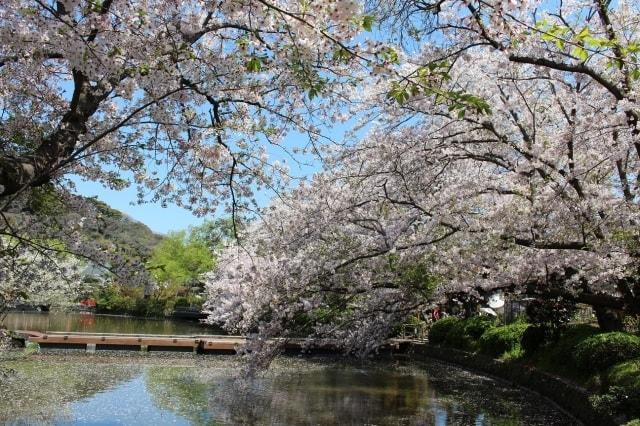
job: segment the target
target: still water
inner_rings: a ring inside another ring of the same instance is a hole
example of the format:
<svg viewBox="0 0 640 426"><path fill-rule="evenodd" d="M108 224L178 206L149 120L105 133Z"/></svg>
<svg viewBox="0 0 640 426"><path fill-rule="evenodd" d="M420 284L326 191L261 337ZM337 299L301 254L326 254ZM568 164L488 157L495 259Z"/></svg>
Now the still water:
<svg viewBox="0 0 640 426"><path fill-rule="evenodd" d="M207 327L196 322L183 321L168 319L152 319L122 316L56 312L10 312L2 323L10 330L24 330L45 332L52 331L133 334L156 334L179 335L208 334L221 334L221 330L217 328Z"/></svg>
<svg viewBox="0 0 640 426"><path fill-rule="evenodd" d="M286 358L278 359L269 371L253 379L240 379L238 375L241 365L237 357L222 356L216 357L164 358L149 356L126 357L77 355L69 356L42 355L33 359L4 362L2 367L12 369L10 379L0 380L0 423L15 425L23 424L94 425L128 424L133 425L407 425L564 425L578 424L539 396L488 378L437 362L420 364L391 361L362 364L347 364L343 361Z"/></svg>

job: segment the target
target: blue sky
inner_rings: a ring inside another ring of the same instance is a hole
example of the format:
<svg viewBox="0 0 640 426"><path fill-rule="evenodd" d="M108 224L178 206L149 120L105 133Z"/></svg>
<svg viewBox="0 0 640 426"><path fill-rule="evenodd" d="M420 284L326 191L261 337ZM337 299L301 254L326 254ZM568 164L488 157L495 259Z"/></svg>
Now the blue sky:
<svg viewBox="0 0 640 426"><path fill-rule="evenodd" d="M171 204L164 208L158 203L137 204L137 195L135 186L119 191L109 189L96 182L79 180L79 178L73 178L78 194L88 197L96 197L114 208L147 225L155 232L165 234L170 231L180 230L197 225L208 219L212 219L212 216L197 217L187 210ZM308 177L321 170L321 162L309 155L300 158L305 164L297 164L291 161L289 156L280 149L271 147L268 151L271 161L286 159L291 169L291 174L296 177ZM320 130L334 141L341 141L352 123L347 123L331 128L326 126ZM305 146L308 140L306 135L292 132L284 141L283 145L289 148L296 146L300 147ZM267 206L274 194L267 190L256 194L256 199L261 206ZM297 181L291 181L294 186Z"/></svg>

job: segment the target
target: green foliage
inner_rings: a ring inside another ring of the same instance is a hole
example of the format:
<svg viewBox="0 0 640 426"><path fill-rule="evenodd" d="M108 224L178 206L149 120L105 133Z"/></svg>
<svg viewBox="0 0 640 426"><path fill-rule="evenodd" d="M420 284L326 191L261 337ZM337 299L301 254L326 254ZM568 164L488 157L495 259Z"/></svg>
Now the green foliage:
<svg viewBox="0 0 640 426"><path fill-rule="evenodd" d="M445 344L448 346L463 350L473 350L473 345L474 341L465 334L465 320L455 322L449 330L445 337Z"/></svg>
<svg viewBox="0 0 640 426"><path fill-rule="evenodd" d="M531 323L541 326L554 331L562 327L568 323L574 315L577 309L575 302L560 298L553 298L551 299L536 299L532 301L527 305L526 312L528 318Z"/></svg>
<svg viewBox="0 0 640 426"><path fill-rule="evenodd" d="M573 352L573 356L578 367L585 371L601 371L606 369L619 362L629 360L640 356L640 337L621 332L613 332L599 334L588 338L578 344Z"/></svg>
<svg viewBox="0 0 640 426"><path fill-rule="evenodd" d="M481 316L477 315L464 320L464 334L476 340L478 339L488 330L495 327L495 322L491 317Z"/></svg>
<svg viewBox="0 0 640 426"><path fill-rule="evenodd" d="M360 24L362 28L366 31L370 32L373 30L373 26L375 22L375 17L371 15L365 15L360 18Z"/></svg>
<svg viewBox="0 0 640 426"><path fill-rule="evenodd" d="M320 75L317 70L307 66L303 61L291 63L291 69L302 89L306 91L309 99L311 100L318 96L322 93L329 82L327 78Z"/></svg>
<svg viewBox="0 0 640 426"><path fill-rule="evenodd" d="M522 348L527 354L531 354L535 352L545 344L549 341L550 336L550 332L548 328L544 326L540 325L531 325L524 332L521 340L521 344Z"/></svg>
<svg viewBox="0 0 640 426"><path fill-rule="evenodd" d="M98 313L121 314L126 314L143 317L153 317L157 318L165 316L169 314L178 306L199 306L202 302L196 295L178 296L172 293L166 292L158 292L150 297L145 298L142 289L126 287L115 284L102 288L94 295L97 304L96 308Z"/></svg>
<svg viewBox="0 0 640 426"><path fill-rule="evenodd" d="M640 315L626 315L623 320L624 324L624 331L628 332L633 334L640 335Z"/></svg>
<svg viewBox="0 0 640 426"><path fill-rule="evenodd" d="M30 355L35 354L40 352L40 347L38 343L32 342L26 342L25 345L24 351L23 351L25 355Z"/></svg>
<svg viewBox="0 0 640 426"><path fill-rule="evenodd" d="M260 72L262 68L262 63L260 59L256 57L252 57L248 62L247 60L246 67L247 71L252 72Z"/></svg>
<svg viewBox="0 0 640 426"><path fill-rule="evenodd" d="M169 298L136 298L133 310L129 312L136 316L159 318L164 316L170 314L174 307L173 301Z"/></svg>
<svg viewBox="0 0 640 426"><path fill-rule="evenodd" d="M102 288L94 295L96 302L96 308L98 312L103 313L119 314L122 313L131 313L135 311L136 305L136 299L142 298L142 292L131 289L124 288L116 284L113 284Z"/></svg>
<svg viewBox="0 0 640 426"><path fill-rule="evenodd" d="M442 83L451 79L449 72L451 65L448 61L432 62L417 69L413 75L408 79L401 81L392 82L391 88L387 94L387 99L392 99L401 105L407 102L410 98L421 94L428 97L433 97L436 105L443 104L447 106L449 112L455 114L459 119L463 119L469 111L482 115L488 115L492 113L489 105L484 99L463 91L457 90L447 90L442 88Z"/></svg>
<svg viewBox="0 0 640 426"><path fill-rule="evenodd" d="M393 48L389 46L386 46L381 49L377 55L380 60L384 63L398 64L400 63L399 58L398 52Z"/></svg>
<svg viewBox="0 0 640 426"><path fill-rule="evenodd" d="M428 263L426 261L407 264L397 264L393 254L389 256L389 264L390 270L396 272L397 276L396 281L397 285L414 291L424 298L428 298L438 286L441 281L438 277L433 275Z"/></svg>
<svg viewBox="0 0 640 426"><path fill-rule="evenodd" d="M590 375L578 369L572 355L575 348L579 343L595 335L601 333L600 329L586 324L579 324L570 326L562 330L557 339L551 344L544 346L544 350L539 350L533 353L528 353L529 360L538 367L547 372L571 378L580 383L584 383L588 380Z"/></svg>
<svg viewBox="0 0 640 426"><path fill-rule="evenodd" d="M131 288L115 284L101 289L95 294L98 312L126 314L149 317L161 317L171 313L176 306L185 307L199 307L202 303L201 298L191 290L199 285L199 277L205 272L212 270L216 264L213 252L222 247L231 237L231 223L226 219L219 219L185 231L170 233L155 246L147 263L147 269L158 284L158 289L145 297L143 288Z"/></svg>
<svg viewBox="0 0 640 426"><path fill-rule="evenodd" d="M156 281L174 290L185 285L190 285L196 282L201 274L212 269L215 263L213 256L205 242L192 238L185 231L169 233L161 243L156 246L147 265L152 275Z"/></svg>
<svg viewBox="0 0 640 426"><path fill-rule="evenodd" d="M616 386L612 386L604 393L590 397L590 400L595 410L601 413L614 417L621 417L632 418L640 416L640 388L636 388Z"/></svg>
<svg viewBox="0 0 640 426"><path fill-rule="evenodd" d="M501 355L500 359L504 361L518 361L524 358L525 354L524 350L519 346L515 346L510 350L506 352L505 352Z"/></svg>
<svg viewBox="0 0 640 426"><path fill-rule="evenodd" d="M348 63L351 58L353 57L352 53L347 50L343 48L339 48L334 51L333 56L333 60L340 63Z"/></svg>
<svg viewBox="0 0 640 426"><path fill-rule="evenodd" d="M456 325L462 321L460 318L454 317L446 317L435 322L431 327L429 334L429 342L435 344L441 344L445 342L447 335Z"/></svg>
<svg viewBox="0 0 640 426"><path fill-rule="evenodd" d="M614 386L631 387L640 389L640 358L622 362L611 367L607 372L607 383Z"/></svg>
<svg viewBox="0 0 640 426"><path fill-rule="evenodd" d="M156 234L144 224L132 219L121 212L94 198L88 198L87 201L93 204L98 212L98 219L96 228L85 228L83 238L99 241L106 245L112 245L122 255L126 258L130 258L138 260L144 260L155 246L161 241L162 237Z"/></svg>
<svg viewBox="0 0 640 426"><path fill-rule="evenodd" d="M455 324L449 331L445 339L445 343L449 346L464 350L475 350L479 339L486 331L494 327L495 327L495 322L490 318L482 316L474 316L462 320Z"/></svg>
<svg viewBox="0 0 640 426"><path fill-rule="evenodd" d="M33 189L32 188L29 198L29 206L34 213L46 216L53 216L63 214L66 210L55 189L52 185L47 184Z"/></svg>
<svg viewBox="0 0 640 426"><path fill-rule="evenodd" d="M570 54L580 62L585 63L594 55L599 54L609 58L606 65L610 68L614 67L622 69L625 63L631 68L629 74L634 81L640 79L640 68L632 66L637 63L640 58L640 42L636 40L613 39L605 35L592 34L587 26L583 27L579 32L567 26L551 23L544 19L535 26L541 34L541 40L554 45L560 51L570 50ZM621 55L622 59L618 58L618 53Z"/></svg>
<svg viewBox="0 0 640 426"><path fill-rule="evenodd" d="M479 341L480 352L496 357L498 357L507 352L509 352L520 347L522 336L529 325L525 323L519 322L489 329L482 335Z"/></svg>
<svg viewBox="0 0 640 426"><path fill-rule="evenodd" d="M431 328L429 336L430 342L438 344L444 343L448 346L464 350L475 350L477 345L478 339L488 330L496 326L491 318L480 316L474 316L466 319L461 319L457 317L447 317L436 322Z"/></svg>
<svg viewBox="0 0 640 426"><path fill-rule="evenodd" d="M173 304L174 308L181 307L187 307L200 306L202 303L202 298L197 295L190 294L185 296L180 296L176 298Z"/></svg>

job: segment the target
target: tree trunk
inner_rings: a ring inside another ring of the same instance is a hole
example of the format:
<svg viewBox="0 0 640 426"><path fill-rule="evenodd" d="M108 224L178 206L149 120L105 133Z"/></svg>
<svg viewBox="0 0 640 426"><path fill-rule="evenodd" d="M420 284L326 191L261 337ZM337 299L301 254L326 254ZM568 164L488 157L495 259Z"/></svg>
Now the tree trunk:
<svg viewBox="0 0 640 426"><path fill-rule="evenodd" d="M40 186L48 182L51 178L51 174L59 164L70 157L73 153L80 135L86 132L86 124L89 119L97 110L101 102L108 97L110 90L104 90L100 87L92 88L89 81L80 72L73 70L74 91L68 110L63 116L55 131L43 140L35 151L29 155L19 157L11 156L0 157L0 197L10 196L29 186Z"/></svg>

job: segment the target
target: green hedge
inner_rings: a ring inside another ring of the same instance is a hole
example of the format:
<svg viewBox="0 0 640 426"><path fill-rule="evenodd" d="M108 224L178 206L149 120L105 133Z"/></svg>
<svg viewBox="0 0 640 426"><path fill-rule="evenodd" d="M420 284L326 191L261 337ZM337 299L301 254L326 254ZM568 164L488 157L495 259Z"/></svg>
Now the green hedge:
<svg viewBox="0 0 640 426"><path fill-rule="evenodd" d="M620 362L640 357L640 337L621 332L613 332L599 334L588 338L578 344L573 353L573 357L578 367L585 371L604 370Z"/></svg>
<svg viewBox="0 0 640 426"><path fill-rule="evenodd" d="M466 319L462 319L455 317L449 317L439 320L432 326L429 337L431 343L442 344L452 347L465 350L475 350L477 344L477 340L488 330L495 326L494 320L490 318L481 316L474 316Z"/></svg>
<svg viewBox="0 0 640 426"><path fill-rule="evenodd" d="M574 353L575 347L583 341L602 332L599 328L588 325L581 324L579 325L571 325L561 332L559 339L532 354L527 354L532 356L534 364L550 373L565 376L569 375L573 379L581 383L586 379L585 372L577 368L572 354Z"/></svg>
<svg viewBox="0 0 640 426"><path fill-rule="evenodd" d="M445 342L446 338L449 333L456 325L462 321L459 317L446 317L435 322L431 327L429 333L429 342L435 344L441 344Z"/></svg>
<svg viewBox="0 0 640 426"><path fill-rule="evenodd" d="M610 386L606 393L594 395L589 399L596 411L610 416L616 418L620 418L633 419L640 416L640 389L636 388L623 387L619 386Z"/></svg>
<svg viewBox="0 0 640 426"><path fill-rule="evenodd" d="M488 317L478 316L474 316L458 322L451 328L446 337L445 342L448 346L464 350L475 351L477 348L478 339L488 330L494 327L495 325L494 321Z"/></svg>
<svg viewBox="0 0 640 426"><path fill-rule="evenodd" d="M479 341L480 352L490 355L494 357L498 357L507 352L520 348L520 344L523 334L529 325L525 323L518 323L497 327L487 330L481 337Z"/></svg>
<svg viewBox="0 0 640 426"><path fill-rule="evenodd" d="M640 358L621 362L611 367L607 371L604 392L591 398L592 403L596 409L617 418L630 420L640 416Z"/></svg>
<svg viewBox="0 0 640 426"><path fill-rule="evenodd" d="M473 341L465 333L465 321L461 320L456 322L449 330L445 338L445 344L451 347L463 350L472 350L473 345Z"/></svg>
<svg viewBox="0 0 640 426"><path fill-rule="evenodd" d="M610 385L627 387L640 389L640 358L619 363L611 367L607 372L607 381Z"/></svg>
<svg viewBox="0 0 640 426"><path fill-rule="evenodd" d="M476 340L478 340L484 333L490 329L495 327L495 320L491 318L484 316L474 316L464 320L464 334Z"/></svg>

